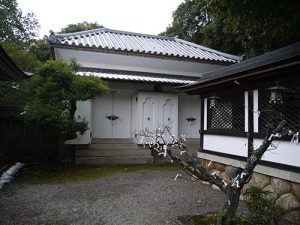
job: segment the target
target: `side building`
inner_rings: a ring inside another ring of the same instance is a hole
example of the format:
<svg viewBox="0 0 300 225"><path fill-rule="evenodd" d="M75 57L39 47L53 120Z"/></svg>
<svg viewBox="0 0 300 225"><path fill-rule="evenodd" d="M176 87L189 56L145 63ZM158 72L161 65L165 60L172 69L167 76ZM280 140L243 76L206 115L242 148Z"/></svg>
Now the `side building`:
<svg viewBox="0 0 300 225"><path fill-rule="evenodd" d="M300 218L300 108L300 42L295 44L273 51L264 54L221 69L206 73L195 83L178 88L189 94L201 97L201 118L200 141L200 149L197 157L208 160L204 163L212 169L221 170L221 176L225 179L231 179L236 168L243 167L248 156L251 156L252 151L260 146L272 124L278 125L280 121L286 120L290 135L282 138L278 138L263 156L248 185L255 185L271 192L269 198L281 206L285 211L285 218L298 223Z"/></svg>

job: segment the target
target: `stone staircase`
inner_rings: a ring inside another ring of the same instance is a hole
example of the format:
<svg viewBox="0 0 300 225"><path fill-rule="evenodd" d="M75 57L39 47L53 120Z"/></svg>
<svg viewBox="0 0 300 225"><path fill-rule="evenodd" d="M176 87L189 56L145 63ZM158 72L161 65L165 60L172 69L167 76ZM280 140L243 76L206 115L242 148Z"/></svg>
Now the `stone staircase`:
<svg viewBox="0 0 300 225"><path fill-rule="evenodd" d="M150 150L134 143L132 139L92 139L92 144L85 146L80 146L75 152L75 163L80 164L102 165L106 164L140 164L153 163L153 158Z"/></svg>

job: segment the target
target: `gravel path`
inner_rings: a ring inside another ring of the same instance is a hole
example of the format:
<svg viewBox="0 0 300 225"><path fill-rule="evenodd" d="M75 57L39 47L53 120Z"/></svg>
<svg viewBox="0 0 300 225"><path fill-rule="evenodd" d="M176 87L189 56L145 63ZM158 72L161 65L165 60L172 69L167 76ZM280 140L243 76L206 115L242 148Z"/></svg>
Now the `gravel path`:
<svg viewBox="0 0 300 225"><path fill-rule="evenodd" d="M10 184L0 191L0 224L28 224L32 225L36 224L63 225L65 224L100 225L175 225L174 218L181 215L201 213L220 210L225 199L222 191L214 190L208 186L202 184L198 181L193 181L187 176L173 180L177 172L149 171L141 171L137 172L118 173L97 180L71 183L44 185L21 183L17 181Z"/></svg>
<svg viewBox="0 0 300 225"><path fill-rule="evenodd" d="M199 181L193 181L186 174L174 181L174 177L181 171L174 172L156 171L137 171L139 172L117 173L97 180L58 184L49 184L45 185L22 183L17 179L7 186L0 190L0 225L40 225L44 224L51 225L178 225L175 220L176 216L202 214L214 211L220 211L225 200L225 196L221 191L212 189L211 187L203 184ZM293 225L290 223L281 221L280 225Z"/></svg>

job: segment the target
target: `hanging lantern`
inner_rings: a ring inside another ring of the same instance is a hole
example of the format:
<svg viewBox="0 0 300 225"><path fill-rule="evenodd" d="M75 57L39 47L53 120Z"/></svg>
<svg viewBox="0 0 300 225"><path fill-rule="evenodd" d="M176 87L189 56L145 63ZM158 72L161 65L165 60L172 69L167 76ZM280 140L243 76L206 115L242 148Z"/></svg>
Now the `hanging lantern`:
<svg viewBox="0 0 300 225"><path fill-rule="evenodd" d="M213 96L212 96L208 98L209 100L209 107L210 109L215 108L216 104L217 101L223 98L220 97L215 95L215 94L214 92Z"/></svg>
<svg viewBox="0 0 300 225"><path fill-rule="evenodd" d="M274 104L283 104L283 94L286 89L287 91L287 88L282 86L277 85L269 88L267 89L271 91L270 96L269 103Z"/></svg>

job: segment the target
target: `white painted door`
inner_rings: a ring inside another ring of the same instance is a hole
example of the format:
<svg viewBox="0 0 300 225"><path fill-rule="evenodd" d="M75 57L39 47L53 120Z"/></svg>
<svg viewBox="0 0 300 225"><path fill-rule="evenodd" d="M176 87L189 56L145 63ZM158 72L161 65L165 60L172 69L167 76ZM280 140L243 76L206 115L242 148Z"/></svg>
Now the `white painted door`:
<svg viewBox="0 0 300 225"><path fill-rule="evenodd" d="M178 114L179 114L178 118L179 122L179 126L178 131L179 135L184 134L185 134L186 138L199 138L200 120L200 99L198 98L187 96L180 96L179 99L179 107Z"/></svg>
<svg viewBox="0 0 300 225"><path fill-rule="evenodd" d="M155 131L159 126L162 127L167 126L171 127L172 133L176 136L178 127L177 123L178 117L178 98L176 94L170 94L153 92L153 93L142 92L138 94L138 100L137 104L138 110L137 116L138 114L138 132L147 129L151 131Z"/></svg>
<svg viewBox="0 0 300 225"><path fill-rule="evenodd" d="M93 127L92 138L131 138L131 95L127 94L118 94L114 93L112 94L105 94L100 97L95 98L93 102Z"/></svg>
<svg viewBox="0 0 300 225"><path fill-rule="evenodd" d="M163 127L167 126L170 127L171 133L176 136L177 136L178 124L178 96L175 94L170 94L160 93L159 96L159 116L160 114L159 122Z"/></svg>

